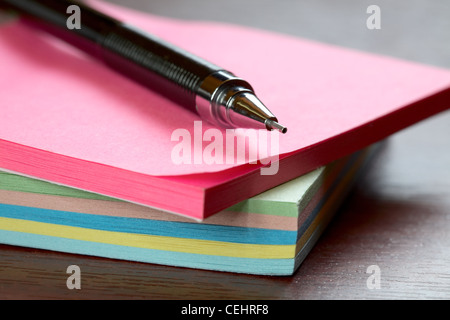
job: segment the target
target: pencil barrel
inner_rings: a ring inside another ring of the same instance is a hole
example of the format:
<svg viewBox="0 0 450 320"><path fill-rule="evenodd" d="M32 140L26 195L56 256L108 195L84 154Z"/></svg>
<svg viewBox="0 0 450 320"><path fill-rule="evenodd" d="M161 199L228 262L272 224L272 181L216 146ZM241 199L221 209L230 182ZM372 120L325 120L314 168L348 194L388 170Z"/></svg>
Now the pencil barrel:
<svg viewBox="0 0 450 320"><path fill-rule="evenodd" d="M0 0L1 4L6 4L26 17L26 23L35 28L43 30L73 45L104 62L113 69L195 112L195 97L203 80L210 75L222 69L219 67L148 33L138 30L100 12L78 1L60 0ZM77 5L81 10L80 28L69 29L66 24L68 19L67 8L72 5Z"/></svg>
<svg viewBox="0 0 450 320"><path fill-rule="evenodd" d="M110 33L106 35L101 45L103 49L103 59L112 67L116 69L121 69L125 66L128 74L132 71L142 74L149 73L148 77L159 82L169 82L185 91L193 95L197 94L199 88L202 82L208 75L220 70L220 68L212 64L151 35L123 24L115 27ZM135 66L129 69L133 63Z"/></svg>

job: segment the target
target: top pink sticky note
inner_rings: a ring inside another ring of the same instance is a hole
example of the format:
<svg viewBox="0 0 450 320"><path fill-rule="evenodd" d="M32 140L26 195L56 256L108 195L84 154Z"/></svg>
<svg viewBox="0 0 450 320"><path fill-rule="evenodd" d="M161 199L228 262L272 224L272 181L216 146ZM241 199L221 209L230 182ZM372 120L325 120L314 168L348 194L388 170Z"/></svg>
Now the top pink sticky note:
<svg viewBox="0 0 450 320"><path fill-rule="evenodd" d="M1 96L0 139L62 155L144 174L169 176L219 171L240 165L234 162L210 165L206 163L175 164L171 153L178 142L170 140L176 129L186 129L194 136L194 121L200 121L199 117L131 81L93 59L50 36L34 31L18 23L12 23L0 29L0 80ZM264 31L216 23L179 21L144 14L100 3L95 3L103 10L217 64L250 82L258 95L288 129L288 133L278 137L280 155L308 148L370 123L379 118L397 111L414 102L450 87L450 71L331 46ZM213 126L203 122L200 129L202 134ZM209 143L203 143L192 148L205 148ZM225 138L228 134L220 129Z"/></svg>

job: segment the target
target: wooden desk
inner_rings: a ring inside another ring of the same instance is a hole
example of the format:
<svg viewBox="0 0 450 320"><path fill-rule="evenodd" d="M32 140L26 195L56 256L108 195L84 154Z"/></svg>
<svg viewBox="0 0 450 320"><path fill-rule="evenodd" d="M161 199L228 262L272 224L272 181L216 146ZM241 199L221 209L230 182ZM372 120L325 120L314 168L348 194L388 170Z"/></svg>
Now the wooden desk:
<svg viewBox="0 0 450 320"><path fill-rule="evenodd" d="M105 259L0 245L0 299L242 299L450 299L450 112L448 111L389 137L387 146L372 165L368 173L359 183L329 227L295 275L291 277L267 277L205 271ZM67 267L74 264L81 268L81 290L70 290L66 288ZM148 4L148 8L157 13L172 12L179 15L184 5L181 0L173 10L161 1ZM369 289L367 267L377 265L380 273L380 289ZM437 64L443 64L435 52L418 45L416 55L428 57ZM398 49L386 45L380 50L399 55L411 44L407 42ZM145 8L146 1L118 1L137 8ZM348 13L350 21L358 19L354 7L338 9ZM368 40L351 40L368 50ZM380 0L380 6L402 11L401 6L395 8ZM313 6L320 7L326 1L317 1L307 7L310 12ZM436 42L436 46L450 53L449 47ZM339 38L345 44L346 34L339 34L332 42ZM343 21L335 30L346 28ZM436 15L432 15L426 21L436 20ZM194 14L186 8L186 16ZM308 28L320 34L312 25ZM365 20L365 9L360 13ZM320 25L318 29L325 30L326 26ZM446 5L441 1L441 9ZM411 31L406 27L404 33ZM377 38L382 42L388 40Z"/></svg>

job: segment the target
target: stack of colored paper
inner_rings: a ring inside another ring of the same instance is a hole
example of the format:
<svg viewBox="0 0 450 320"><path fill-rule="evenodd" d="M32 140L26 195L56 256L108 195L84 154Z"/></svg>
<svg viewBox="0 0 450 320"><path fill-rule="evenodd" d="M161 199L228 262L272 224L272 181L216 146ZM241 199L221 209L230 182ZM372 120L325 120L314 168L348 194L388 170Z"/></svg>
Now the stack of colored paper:
<svg viewBox="0 0 450 320"><path fill-rule="evenodd" d="M176 266L245 273L276 275L290 275L297 269L320 235L374 150L368 149L323 167L238 204L207 219L202 223L145 207L98 195L4 172L0 174L0 243L74 253Z"/></svg>
<svg viewBox="0 0 450 320"><path fill-rule="evenodd" d="M193 113L134 82L54 37L16 22L0 28L0 85L2 89L0 127L0 169L156 208L201 220L244 200L364 148L403 128L449 107L450 93L450 72L436 68L354 51L254 29L209 22L187 22L148 15L97 2L102 10L225 68L250 82L258 96L288 128L287 134L270 133L257 141L241 132L232 132L210 125ZM272 161L277 170L270 175L260 174L269 154L279 161ZM248 164L252 152L259 160L254 164ZM241 149L235 140L243 141ZM223 39L230 39L230 44L224 44ZM236 156L242 151L245 157Z"/></svg>
<svg viewBox="0 0 450 320"><path fill-rule="evenodd" d="M255 132L226 130L201 121L197 114L189 111L136 83L54 37L16 21L0 28L0 79L2 115L0 119L0 170L5 171L0 176L0 243L115 258L207 269L264 274L291 274L304 258L349 188L367 155L365 148L395 132L450 107L450 71L331 46L259 30L210 22L181 21L148 15L97 1L88 1L105 12L204 58L249 81L258 96L289 129L286 135L261 130L266 136L251 139ZM269 176L260 173L269 167L275 168ZM249 154L256 154L256 163L251 162Z"/></svg>

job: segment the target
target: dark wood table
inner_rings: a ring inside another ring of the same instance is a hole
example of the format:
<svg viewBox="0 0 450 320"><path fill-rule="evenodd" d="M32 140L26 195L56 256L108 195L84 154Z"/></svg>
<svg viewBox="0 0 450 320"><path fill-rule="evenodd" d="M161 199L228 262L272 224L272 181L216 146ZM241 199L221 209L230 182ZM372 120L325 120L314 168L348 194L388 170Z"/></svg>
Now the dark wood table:
<svg viewBox="0 0 450 320"><path fill-rule="evenodd" d="M334 220L293 277L268 277L196 270L98 258L2 245L0 247L0 299L286 299L450 299L450 113L447 111L402 131L389 138L384 148L343 205ZM299 1L290 11L285 3L275 7L275 1L245 1L245 7L227 21L307 36L320 40L403 57L446 67L450 64L442 58L450 53L449 43L444 44L437 40L445 35L441 29L446 23L442 11L449 12L450 6L444 1L435 1L431 10L424 2L408 11L406 18L402 5L408 6L406 1L396 1L395 5L380 1L380 7L387 17L378 35L370 33L365 26L367 4L351 4L347 1L340 7L324 1L307 2ZM158 1L137 1L114 1L159 14L183 18L206 19L208 13L214 12L214 5L208 4L202 12L195 11L195 5L204 1ZM66 285L68 266L76 264L81 268L81 290L69 290ZM238 1L227 1L217 7L217 20L225 20ZM379 269L379 288L373 288L372 273L366 273L370 265ZM423 16L422 27L405 25L415 13ZM252 5L261 10L259 15L246 18ZM414 36L424 39L419 43L414 42L409 34L418 29ZM394 13L399 15L396 21Z"/></svg>

